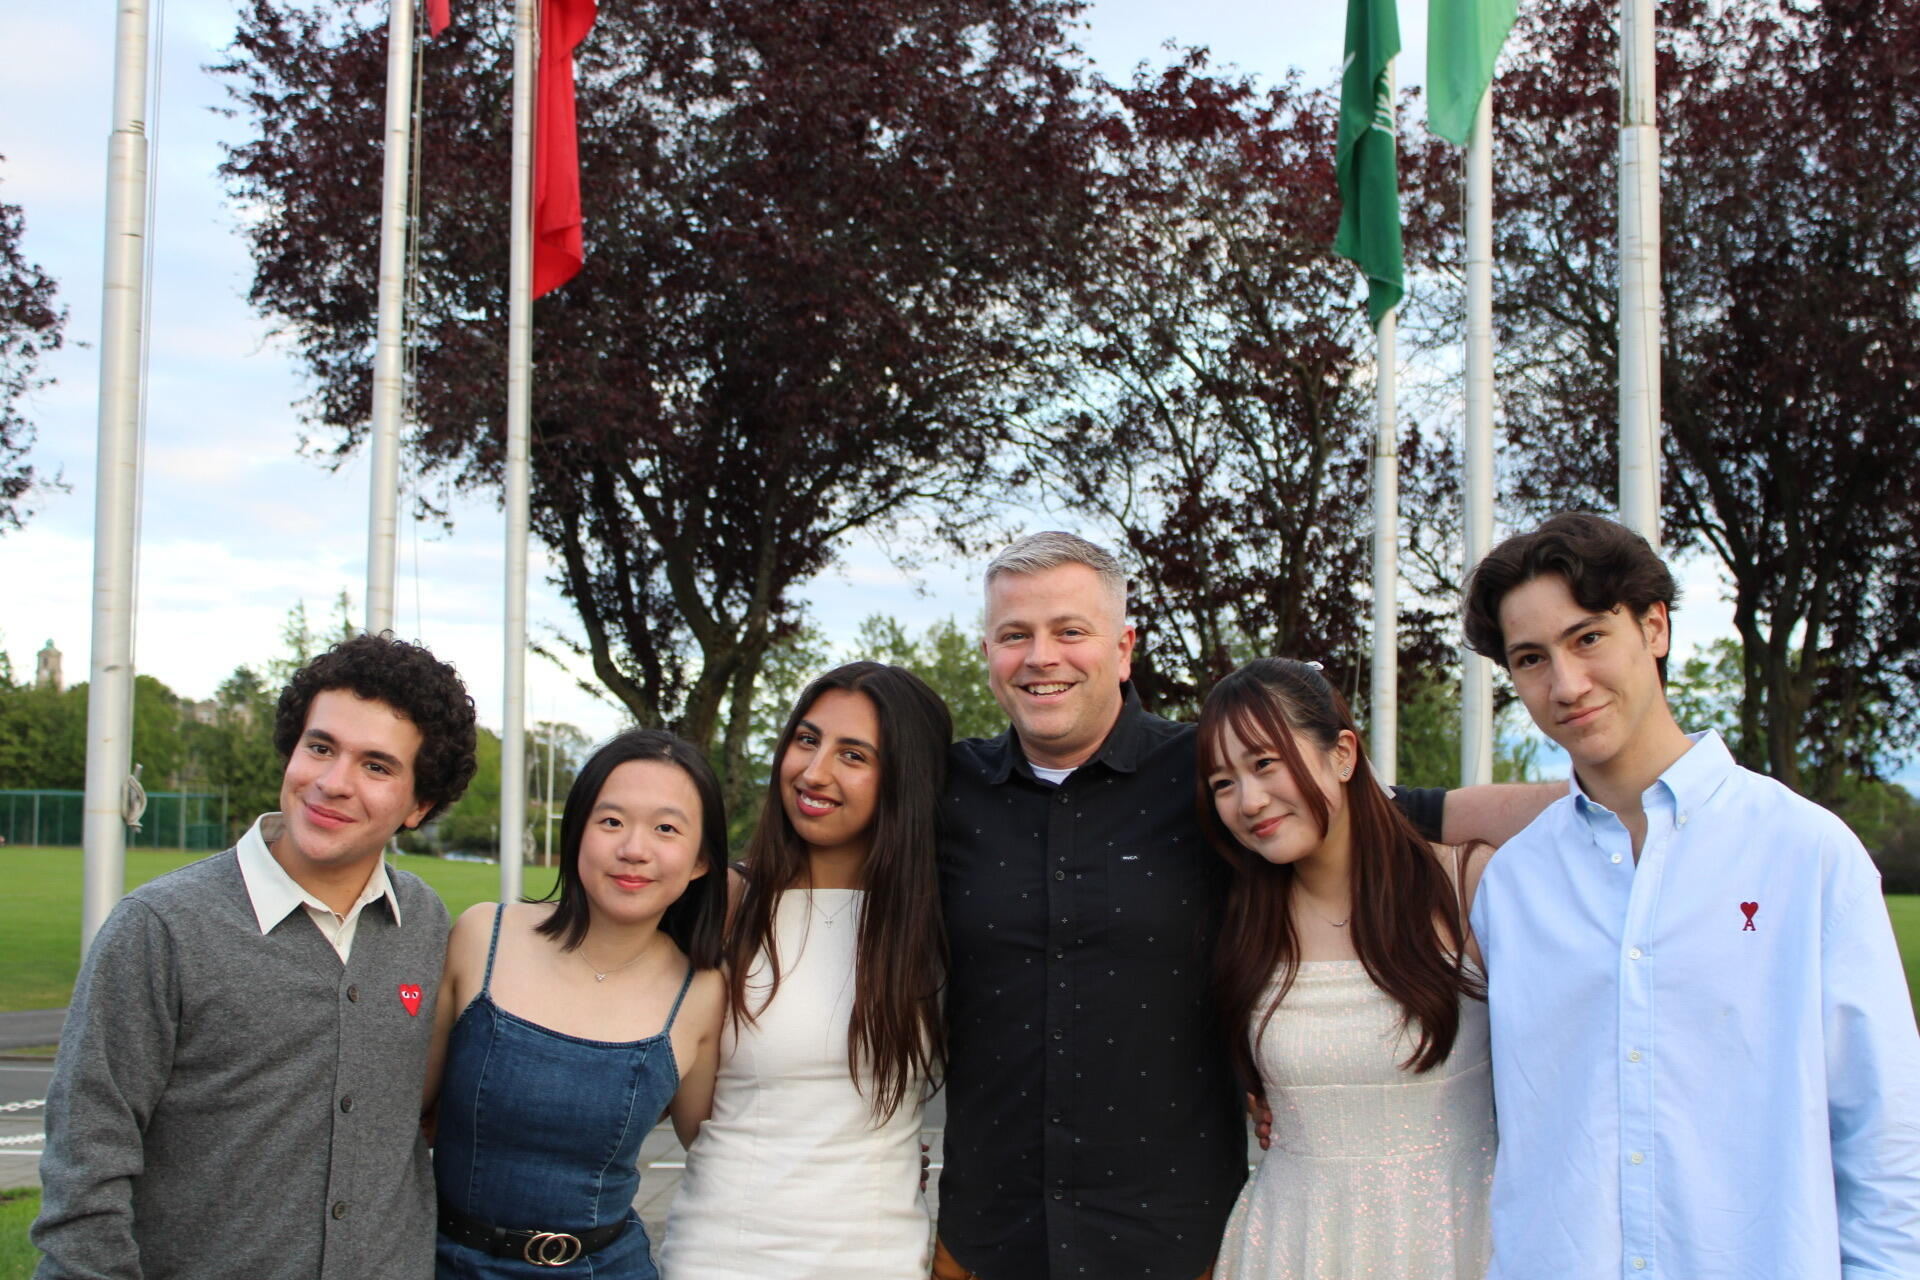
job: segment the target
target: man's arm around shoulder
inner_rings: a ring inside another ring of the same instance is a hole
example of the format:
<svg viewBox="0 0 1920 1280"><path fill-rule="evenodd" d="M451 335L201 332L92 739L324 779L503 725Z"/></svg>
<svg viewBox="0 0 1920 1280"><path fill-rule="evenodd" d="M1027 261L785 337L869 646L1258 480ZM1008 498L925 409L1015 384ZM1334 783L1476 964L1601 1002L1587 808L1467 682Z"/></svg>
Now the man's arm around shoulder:
<svg viewBox="0 0 1920 1280"><path fill-rule="evenodd" d="M132 1205L132 1180L145 1169L143 1133L169 1079L178 1029L179 994L171 938L164 921L144 902L129 897L116 907L91 946L77 981L47 1098L46 1141L40 1167L44 1201L30 1238L43 1255L35 1280L138 1280L141 1274Z"/></svg>
<svg viewBox="0 0 1920 1280"><path fill-rule="evenodd" d="M1553 803L1568 794L1568 782L1487 784L1447 791L1439 839L1452 846L1482 839L1497 847L1520 833Z"/></svg>

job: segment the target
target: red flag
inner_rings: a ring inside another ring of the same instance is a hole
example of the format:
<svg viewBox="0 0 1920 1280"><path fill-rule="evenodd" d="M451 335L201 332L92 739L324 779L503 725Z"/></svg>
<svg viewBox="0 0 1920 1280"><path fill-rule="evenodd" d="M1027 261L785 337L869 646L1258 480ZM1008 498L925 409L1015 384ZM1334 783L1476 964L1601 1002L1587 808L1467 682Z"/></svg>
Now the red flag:
<svg viewBox="0 0 1920 1280"><path fill-rule="evenodd" d="M451 0L427 0L426 6L430 35L437 36L446 28L450 21L449 4Z"/></svg>
<svg viewBox="0 0 1920 1280"><path fill-rule="evenodd" d="M575 108L573 52L592 26L596 15L596 0L541 0L540 39L535 125L533 191L534 216L533 295L537 298L564 284L578 272L583 261L577 130Z"/></svg>

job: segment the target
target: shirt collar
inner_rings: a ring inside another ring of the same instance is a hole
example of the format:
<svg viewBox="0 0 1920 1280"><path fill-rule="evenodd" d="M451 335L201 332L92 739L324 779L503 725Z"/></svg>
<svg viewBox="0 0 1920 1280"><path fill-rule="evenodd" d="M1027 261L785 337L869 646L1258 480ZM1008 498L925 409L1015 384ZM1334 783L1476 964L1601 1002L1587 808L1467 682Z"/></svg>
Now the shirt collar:
<svg viewBox="0 0 1920 1280"><path fill-rule="evenodd" d="M1118 718L1098 751L1085 764L1098 762L1119 773L1134 773L1143 749L1144 722L1147 717L1132 681L1124 681L1121 685L1123 700ZM986 778L992 786L1006 782L1017 763L1027 765L1025 772L1030 777L1031 764L1027 761L1014 729L1010 726L994 741Z"/></svg>
<svg viewBox="0 0 1920 1280"><path fill-rule="evenodd" d="M1693 745L1668 767L1649 789L1649 793L1664 786L1671 795L1676 813L1688 813L1705 803L1733 771L1736 764L1717 731L1710 729L1686 735ZM1585 792L1575 771L1569 783L1576 811L1589 820L1611 812Z"/></svg>
<svg viewBox="0 0 1920 1280"><path fill-rule="evenodd" d="M295 909L305 906L328 912L332 910L300 886L273 856L269 847L284 831L281 813L263 814L236 845L239 867L257 923L263 936ZM399 903L388 876L383 856L348 915L384 897L396 926L402 923Z"/></svg>

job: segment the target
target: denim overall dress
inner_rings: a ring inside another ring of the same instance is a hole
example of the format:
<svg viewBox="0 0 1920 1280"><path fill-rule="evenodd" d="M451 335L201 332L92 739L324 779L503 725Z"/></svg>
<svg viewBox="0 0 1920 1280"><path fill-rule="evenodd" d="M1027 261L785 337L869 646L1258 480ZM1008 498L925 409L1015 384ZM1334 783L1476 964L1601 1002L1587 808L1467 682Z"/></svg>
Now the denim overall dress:
<svg viewBox="0 0 1920 1280"><path fill-rule="evenodd" d="M658 1280L646 1231L631 1206L639 1181L637 1158L641 1143L659 1119L680 1083L669 1034L693 975L691 964L662 1031L639 1041L615 1043L583 1039L538 1026L496 1006L489 993L503 910L497 910L482 989L460 1015L451 1032L444 1063L434 1164L440 1202L474 1219L508 1229L579 1233L628 1217L629 1225L611 1244L559 1268L487 1253L438 1235L436 1276L441 1280L535 1280L563 1276Z"/></svg>

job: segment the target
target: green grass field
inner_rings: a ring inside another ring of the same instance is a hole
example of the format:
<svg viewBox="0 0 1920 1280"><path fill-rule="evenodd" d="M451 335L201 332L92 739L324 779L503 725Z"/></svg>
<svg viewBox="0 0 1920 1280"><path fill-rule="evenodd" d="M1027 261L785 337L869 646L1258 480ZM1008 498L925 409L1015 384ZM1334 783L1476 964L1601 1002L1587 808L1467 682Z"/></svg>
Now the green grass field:
<svg viewBox="0 0 1920 1280"><path fill-rule="evenodd" d="M1916 1010L1920 1012L1920 895L1892 895L1886 899L1897 941L1901 952L1907 979Z"/></svg>
<svg viewBox="0 0 1920 1280"><path fill-rule="evenodd" d="M0 1191L0 1280L28 1280L38 1261L39 1255L29 1242L29 1228L39 1209L41 1198L38 1190Z"/></svg>
<svg viewBox="0 0 1920 1280"><path fill-rule="evenodd" d="M68 1003L80 962L79 941L82 854L79 849L17 848L0 848L0 883L6 886L0 898L0 1011L62 1007ZM400 855L395 863L431 884L455 916L471 904L498 898L497 866ZM131 888L206 855L130 850L127 855L127 886ZM525 891L539 896L552 884L553 871L530 867L523 877Z"/></svg>

